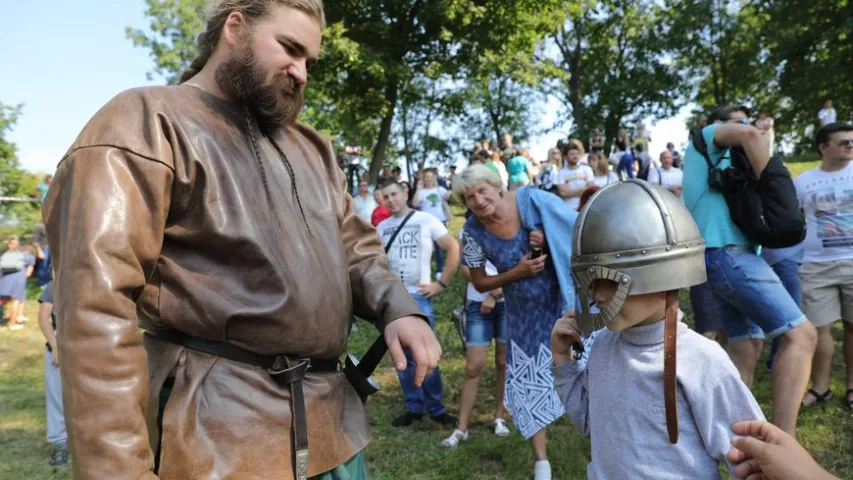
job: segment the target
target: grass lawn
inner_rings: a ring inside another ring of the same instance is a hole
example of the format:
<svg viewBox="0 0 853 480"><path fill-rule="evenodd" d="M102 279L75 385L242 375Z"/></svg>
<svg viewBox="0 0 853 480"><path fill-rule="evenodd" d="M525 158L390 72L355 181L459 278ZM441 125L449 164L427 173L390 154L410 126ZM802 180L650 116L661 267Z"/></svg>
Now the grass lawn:
<svg viewBox="0 0 853 480"><path fill-rule="evenodd" d="M440 448L440 441L451 432L426 419L407 429L396 429L390 426L391 419L402 412L402 397L395 374L386 358L377 375L383 390L369 400L368 415L372 427L373 441L366 451L372 479L528 479L532 472L532 458L528 444L515 429L509 438L497 439L491 432L491 422L494 405L494 368L488 368L481 381L480 395L471 430L471 438L455 450L447 451ZM0 479L71 479L69 467L54 469L46 465L50 450L45 440L43 377L44 347L35 319L36 303L29 301L25 312L31 319L24 330L16 332L0 331ZM831 386L837 397L828 405L803 412L800 417L799 440L812 452L819 462L842 479L853 479L853 415L842 407L840 398L845 389L843 362L840 349L841 328L839 324L835 331L838 342ZM445 404L453 414L457 411L465 364L460 342L450 320L450 310L461 302L464 294L462 279L457 275L449 290L436 299L437 333L445 352L441 367L444 383ZM585 479L585 466L589 459L589 442L577 435L568 421L562 420L549 429L549 453L555 479ZM771 415L769 374L765 368L759 366L754 391L766 414ZM351 350L360 355L377 335L372 326L359 321L359 330L352 335ZM792 164L792 169L796 175L816 164ZM687 296L682 295L682 308L691 320L692 314ZM451 230L457 233L462 221L457 217L451 224Z"/></svg>

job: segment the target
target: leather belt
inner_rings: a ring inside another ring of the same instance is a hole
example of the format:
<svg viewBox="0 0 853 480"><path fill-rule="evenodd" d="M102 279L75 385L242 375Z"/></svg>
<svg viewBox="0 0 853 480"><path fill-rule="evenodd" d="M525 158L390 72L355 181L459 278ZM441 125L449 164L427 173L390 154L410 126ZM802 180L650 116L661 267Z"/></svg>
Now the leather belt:
<svg viewBox="0 0 853 480"><path fill-rule="evenodd" d="M665 411L668 435L671 443L676 444L678 440L679 427L678 427L677 404L676 350L676 341L678 325L677 319L679 306L678 291L674 290L667 292L666 305L664 339L664 389Z"/></svg>
<svg viewBox="0 0 853 480"><path fill-rule="evenodd" d="M146 331L146 334L158 339L212 355L243 363L265 368L271 376L280 386L289 388L291 393L292 429L292 451L295 452L293 460L294 476L296 480L307 480L309 454L307 430L307 418L302 381L307 372L322 373L336 373L341 371L339 359L310 359L281 355L273 356L256 354L224 341L209 340L190 336L174 330L161 330L159 331Z"/></svg>

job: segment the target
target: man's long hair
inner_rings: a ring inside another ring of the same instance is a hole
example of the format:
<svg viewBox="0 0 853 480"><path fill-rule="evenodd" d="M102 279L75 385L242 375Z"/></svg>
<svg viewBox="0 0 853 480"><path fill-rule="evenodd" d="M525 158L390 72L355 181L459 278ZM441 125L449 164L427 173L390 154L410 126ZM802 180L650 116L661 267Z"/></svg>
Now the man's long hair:
<svg viewBox="0 0 853 480"><path fill-rule="evenodd" d="M197 43L198 56L193 60L189 68L181 74L180 83L184 83L200 72L206 64L220 40L222 30L229 15L233 12L241 12L249 25L267 16L272 5L281 5L302 11L316 19L320 23L321 28L325 28L325 14L322 0L218 0L207 15L206 30L199 35Z"/></svg>

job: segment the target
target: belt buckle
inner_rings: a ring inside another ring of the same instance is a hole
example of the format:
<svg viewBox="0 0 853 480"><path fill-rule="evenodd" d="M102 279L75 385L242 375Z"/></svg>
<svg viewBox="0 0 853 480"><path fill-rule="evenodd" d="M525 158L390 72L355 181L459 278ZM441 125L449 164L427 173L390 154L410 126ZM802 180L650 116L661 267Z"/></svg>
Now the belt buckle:
<svg viewBox="0 0 853 480"><path fill-rule="evenodd" d="M272 366L267 369L269 374L273 376L280 375L289 371L300 368L304 366L306 371L311 368L311 359L307 358L295 360L291 360L287 355L280 355L275 358Z"/></svg>

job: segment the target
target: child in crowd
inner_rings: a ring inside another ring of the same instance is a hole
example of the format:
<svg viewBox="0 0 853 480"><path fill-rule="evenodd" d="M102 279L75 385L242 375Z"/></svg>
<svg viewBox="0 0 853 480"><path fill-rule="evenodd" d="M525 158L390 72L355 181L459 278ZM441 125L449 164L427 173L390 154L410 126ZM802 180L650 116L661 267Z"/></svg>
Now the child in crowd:
<svg viewBox="0 0 853 480"><path fill-rule="evenodd" d="M705 282L704 243L689 212L675 196L658 186L634 180L602 188L581 211L574 229L572 269L577 282L580 305L587 306L577 320L573 312L557 321L551 337L555 387L576 429L591 437L592 453L587 472L590 479L652 478L657 479L719 479L719 462L724 460L731 447L733 421L765 418L722 347L687 328L678 318L678 290ZM571 347L581 341L582 334L589 335L583 342L583 353L577 356ZM644 219L626 223L625 219Z"/></svg>

